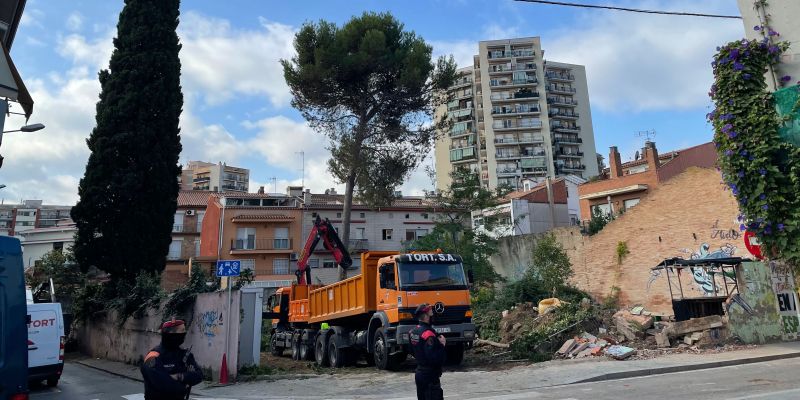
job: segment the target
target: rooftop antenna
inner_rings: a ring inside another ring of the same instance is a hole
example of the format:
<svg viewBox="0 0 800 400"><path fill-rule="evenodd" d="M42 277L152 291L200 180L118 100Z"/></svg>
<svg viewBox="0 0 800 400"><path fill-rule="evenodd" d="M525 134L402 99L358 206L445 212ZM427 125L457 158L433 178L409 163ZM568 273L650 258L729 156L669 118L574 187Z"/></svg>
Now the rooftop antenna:
<svg viewBox="0 0 800 400"><path fill-rule="evenodd" d="M639 131L635 133L635 137L644 138L644 142L649 142L656 137L656 132L654 128L650 130Z"/></svg>
<svg viewBox="0 0 800 400"><path fill-rule="evenodd" d="M299 154L301 157L301 175L302 173L301 180L301 186L305 187L304 184L304 165L305 167L304 158L304 151L298 151L300 152L295 152L295 154Z"/></svg>

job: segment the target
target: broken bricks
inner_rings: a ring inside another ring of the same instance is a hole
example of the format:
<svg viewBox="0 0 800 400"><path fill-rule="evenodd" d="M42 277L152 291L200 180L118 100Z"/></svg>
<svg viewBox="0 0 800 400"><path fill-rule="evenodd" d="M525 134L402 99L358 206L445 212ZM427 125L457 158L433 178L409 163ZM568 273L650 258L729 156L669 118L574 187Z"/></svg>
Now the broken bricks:
<svg viewBox="0 0 800 400"><path fill-rule="evenodd" d="M611 357L618 360L623 360L627 358L636 353L635 349L629 347L618 345L614 345L606 349L605 353Z"/></svg>
<svg viewBox="0 0 800 400"><path fill-rule="evenodd" d="M646 330L652 326L654 320L652 316L644 315L635 315L627 310L621 310L614 314L613 319L618 332L625 336L627 340L633 341L639 338L644 338Z"/></svg>

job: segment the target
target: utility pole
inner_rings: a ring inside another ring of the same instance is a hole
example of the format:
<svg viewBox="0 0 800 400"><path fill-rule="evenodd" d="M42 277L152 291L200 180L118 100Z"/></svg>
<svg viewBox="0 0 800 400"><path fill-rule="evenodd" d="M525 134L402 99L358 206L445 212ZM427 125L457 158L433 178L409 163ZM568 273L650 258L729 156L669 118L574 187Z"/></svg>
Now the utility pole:
<svg viewBox="0 0 800 400"><path fill-rule="evenodd" d="M552 182L549 176L546 179L546 185L548 201L550 214L551 226L551 230L555 228L556 224L554 204L554 199L552 191Z"/></svg>

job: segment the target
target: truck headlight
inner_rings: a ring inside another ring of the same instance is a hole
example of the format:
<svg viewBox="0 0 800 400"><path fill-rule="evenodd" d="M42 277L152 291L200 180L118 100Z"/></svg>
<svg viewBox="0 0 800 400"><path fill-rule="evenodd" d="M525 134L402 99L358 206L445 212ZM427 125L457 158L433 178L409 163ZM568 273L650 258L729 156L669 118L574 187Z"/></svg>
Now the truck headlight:
<svg viewBox="0 0 800 400"><path fill-rule="evenodd" d="M473 331L464 331L464 333L463 335L465 339L471 340L475 339L475 332Z"/></svg>

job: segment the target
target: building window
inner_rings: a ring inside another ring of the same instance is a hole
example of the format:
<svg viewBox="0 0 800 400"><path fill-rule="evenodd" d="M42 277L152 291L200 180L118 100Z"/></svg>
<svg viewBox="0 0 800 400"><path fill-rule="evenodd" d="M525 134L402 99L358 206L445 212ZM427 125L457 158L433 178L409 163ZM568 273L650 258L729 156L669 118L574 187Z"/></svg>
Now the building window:
<svg viewBox="0 0 800 400"><path fill-rule="evenodd" d="M181 251L182 241L180 240L174 240L170 243L169 250L167 257L168 260L176 260L180 259L181 255Z"/></svg>
<svg viewBox="0 0 800 400"><path fill-rule="evenodd" d="M427 235L428 231L428 229L412 229L410 230L406 230L406 240L408 241L412 241L417 240Z"/></svg>
<svg viewBox="0 0 800 400"><path fill-rule="evenodd" d="M278 275L284 275L289 274L289 259L273 259L273 274Z"/></svg>
<svg viewBox="0 0 800 400"><path fill-rule="evenodd" d="M429 214L427 213L423 213L420 215L424 218L422 219L427 219L429 218Z"/></svg>
<svg viewBox="0 0 800 400"><path fill-rule="evenodd" d="M385 240L392 240L393 229L383 229L382 232L382 239Z"/></svg>
<svg viewBox="0 0 800 400"><path fill-rule="evenodd" d="M335 261L327 260L326 259L323 263L323 268L336 268L337 266Z"/></svg>
<svg viewBox="0 0 800 400"><path fill-rule="evenodd" d="M200 251L201 241L199 240L195 240L194 243L194 249L195 251L194 256L196 257L200 255Z"/></svg>
<svg viewBox="0 0 800 400"><path fill-rule="evenodd" d="M205 214L205 211L198 211L196 221L197 219L197 227L196 231L199 232L203 231L202 230L202 227Z"/></svg>
<svg viewBox="0 0 800 400"><path fill-rule="evenodd" d="M342 213L340 212L336 214L337 219L338 218L341 218L342 217Z"/></svg>
<svg viewBox="0 0 800 400"><path fill-rule="evenodd" d="M245 270L249 270L254 271L255 269L255 260L253 259L242 259L240 265L240 270L244 271Z"/></svg>
<svg viewBox="0 0 800 400"><path fill-rule="evenodd" d="M605 215L611 215L613 211L613 207L609 204L608 203L604 203L602 204L594 205L590 208L592 209L592 214L593 214L598 210Z"/></svg>
<svg viewBox="0 0 800 400"><path fill-rule="evenodd" d="M62 252L64 244L63 242L54 242L53 245L53 250L55 251Z"/></svg>
<svg viewBox="0 0 800 400"><path fill-rule="evenodd" d="M307 264L309 268L319 268L319 259L309 259Z"/></svg>
<svg viewBox="0 0 800 400"><path fill-rule="evenodd" d="M405 214L405 219L409 219L410 218L410 214Z"/></svg>
<svg viewBox="0 0 800 400"><path fill-rule="evenodd" d="M273 241L273 245L275 249L289 249L290 245L289 236L289 229L285 227L280 228L275 228L275 237Z"/></svg>
<svg viewBox="0 0 800 400"><path fill-rule="evenodd" d="M251 250L255 249L255 240L256 228L237 228L237 237L234 248L244 250Z"/></svg>
<svg viewBox="0 0 800 400"><path fill-rule="evenodd" d="M624 209L627 210L639 204L640 200L639 198L635 198L633 199L629 199L624 201Z"/></svg>
<svg viewBox="0 0 800 400"><path fill-rule="evenodd" d="M365 218L365 213L361 212L363 213L360 213L360 218L363 218L361 219Z"/></svg>
<svg viewBox="0 0 800 400"><path fill-rule="evenodd" d="M316 218L318 214L315 212L312 213L312 218Z"/></svg>
<svg viewBox="0 0 800 400"><path fill-rule="evenodd" d="M354 239L358 239L361 240L366 239L365 230L365 228L356 228L355 231L355 235Z"/></svg>

